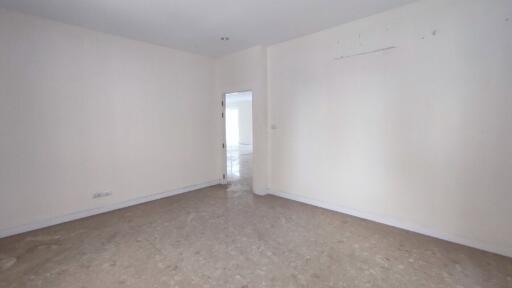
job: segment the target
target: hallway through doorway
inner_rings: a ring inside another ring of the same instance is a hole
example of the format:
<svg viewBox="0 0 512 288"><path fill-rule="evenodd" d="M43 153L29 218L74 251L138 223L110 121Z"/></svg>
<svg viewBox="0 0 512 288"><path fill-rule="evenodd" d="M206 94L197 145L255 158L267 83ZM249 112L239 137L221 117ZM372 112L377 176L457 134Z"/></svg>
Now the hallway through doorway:
<svg viewBox="0 0 512 288"><path fill-rule="evenodd" d="M225 111L226 151L226 156L227 180L229 185L245 191L250 191L252 184L252 158L253 146L252 111L252 91L238 92L225 94L226 112Z"/></svg>

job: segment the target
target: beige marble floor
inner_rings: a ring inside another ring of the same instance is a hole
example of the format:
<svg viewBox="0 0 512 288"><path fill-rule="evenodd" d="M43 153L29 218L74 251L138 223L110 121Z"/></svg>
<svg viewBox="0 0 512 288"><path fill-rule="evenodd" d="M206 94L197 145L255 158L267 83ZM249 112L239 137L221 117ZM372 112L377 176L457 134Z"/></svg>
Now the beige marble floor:
<svg viewBox="0 0 512 288"><path fill-rule="evenodd" d="M259 197L250 192L250 153L240 156L240 176L229 186L217 186L188 193L0 240L0 287L67 287L333 287L512 287L512 259L469 248L345 215L271 196Z"/></svg>

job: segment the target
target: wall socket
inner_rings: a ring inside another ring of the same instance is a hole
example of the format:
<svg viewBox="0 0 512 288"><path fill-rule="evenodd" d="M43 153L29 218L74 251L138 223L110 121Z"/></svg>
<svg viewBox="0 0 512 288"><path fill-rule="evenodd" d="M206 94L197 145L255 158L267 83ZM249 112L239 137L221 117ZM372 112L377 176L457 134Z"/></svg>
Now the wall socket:
<svg viewBox="0 0 512 288"><path fill-rule="evenodd" d="M106 191L108 192L102 192L93 194L93 199L108 197L112 195L112 192L110 191Z"/></svg>

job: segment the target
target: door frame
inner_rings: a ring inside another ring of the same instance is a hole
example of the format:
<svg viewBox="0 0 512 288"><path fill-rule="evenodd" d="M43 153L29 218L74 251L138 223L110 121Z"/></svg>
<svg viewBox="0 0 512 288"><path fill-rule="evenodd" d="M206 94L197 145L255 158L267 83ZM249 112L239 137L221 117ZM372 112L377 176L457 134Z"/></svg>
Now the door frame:
<svg viewBox="0 0 512 288"><path fill-rule="evenodd" d="M252 89L241 89L243 90L228 91L223 93L221 97L221 106L222 140L222 149L223 169L223 174L221 179L223 185L229 184L228 178L227 155L227 142L226 119L227 97L228 94L250 92L251 94L251 110L253 111L251 116L253 120L252 130L251 132L254 139L254 108L253 104L254 98L254 94Z"/></svg>

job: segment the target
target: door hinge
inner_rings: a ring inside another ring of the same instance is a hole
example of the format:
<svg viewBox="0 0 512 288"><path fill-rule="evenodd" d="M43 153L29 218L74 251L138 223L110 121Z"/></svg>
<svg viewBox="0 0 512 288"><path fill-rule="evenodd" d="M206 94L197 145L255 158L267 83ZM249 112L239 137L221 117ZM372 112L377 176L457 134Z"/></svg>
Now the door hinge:
<svg viewBox="0 0 512 288"><path fill-rule="evenodd" d="M226 179L226 174L224 174L222 175L223 179Z"/></svg>
<svg viewBox="0 0 512 288"><path fill-rule="evenodd" d="M221 103L221 106L224 107L224 101L222 99Z"/></svg>
<svg viewBox="0 0 512 288"><path fill-rule="evenodd" d="M224 150L225 146L225 143L222 143L222 147Z"/></svg>
<svg viewBox="0 0 512 288"><path fill-rule="evenodd" d="M224 120L224 112L222 112L221 116Z"/></svg>

